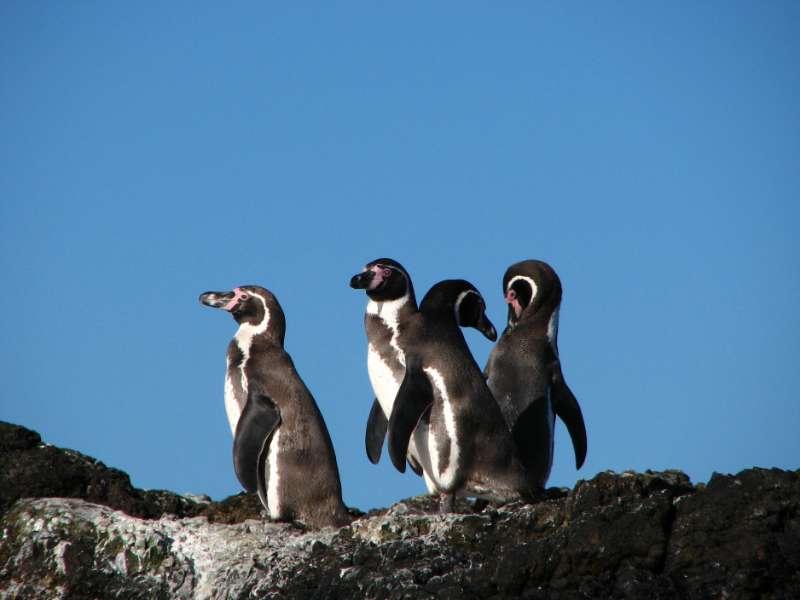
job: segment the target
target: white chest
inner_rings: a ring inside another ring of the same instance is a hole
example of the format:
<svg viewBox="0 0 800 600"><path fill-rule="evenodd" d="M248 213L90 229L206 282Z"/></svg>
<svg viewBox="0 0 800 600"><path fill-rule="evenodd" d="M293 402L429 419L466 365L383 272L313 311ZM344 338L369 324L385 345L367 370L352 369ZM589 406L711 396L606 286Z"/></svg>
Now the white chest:
<svg viewBox="0 0 800 600"><path fill-rule="evenodd" d="M390 416L393 403L401 382L395 375L391 367L381 356L374 344L370 342L368 346L368 371L373 390L387 418ZM378 318L390 333L389 345L401 365L405 366L405 354L398 343L399 331L399 312L409 299L407 295L396 300L382 302L370 301L366 310L367 314Z"/></svg>
<svg viewBox="0 0 800 600"><path fill-rule="evenodd" d="M232 435L235 435L236 427L245 403L237 397L237 391L233 379L234 377L238 379L237 383L241 384L241 374L238 368L231 370L228 362L226 370L226 375L224 389L224 404Z"/></svg>
<svg viewBox="0 0 800 600"><path fill-rule="evenodd" d="M377 399L387 418L390 416L394 401L400 386L401 382L397 380L391 368L383 359L371 343L368 347L368 371L372 387Z"/></svg>
<svg viewBox="0 0 800 600"><path fill-rule="evenodd" d="M264 316L258 324L242 323L237 330L234 339L243 357L237 366L232 366L228 358L226 365L226 377L224 389L224 401L226 413L232 434L235 435L236 427L246 402L248 394L248 380L246 374L246 369L250 356L254 337L267 331L270 319L270 314L263 299L258 296L253 296L264 304Z"/></svg>

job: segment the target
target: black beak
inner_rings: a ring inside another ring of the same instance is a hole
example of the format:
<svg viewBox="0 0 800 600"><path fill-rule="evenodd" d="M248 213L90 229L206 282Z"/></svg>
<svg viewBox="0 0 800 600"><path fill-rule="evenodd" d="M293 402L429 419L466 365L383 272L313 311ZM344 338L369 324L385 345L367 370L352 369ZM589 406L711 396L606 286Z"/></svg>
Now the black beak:
<svg viewBox="0 0 800 600"><path fill-rule="evenodd" d="M200 303L207 306L215 308L223 308L235 297L235 293L232 291L228 292L206 292L200 295L199 298Z"/></svg>
<svg viewBox="0 0 800 600"><path fill-rule="evenodd" d="M370 283L375 276L375 272L371 270L367 270L353 276L350 281L350 287L356 289L367 289Z"/></svg>
<svg viewBox="0 0 800 600"><path fill-rule="evenodd" d="M495 341L497 338L497 334L496 330L494 326L488 318L484 312L479 321L474 327L484 335L488 339L491 341Z"/></svg>

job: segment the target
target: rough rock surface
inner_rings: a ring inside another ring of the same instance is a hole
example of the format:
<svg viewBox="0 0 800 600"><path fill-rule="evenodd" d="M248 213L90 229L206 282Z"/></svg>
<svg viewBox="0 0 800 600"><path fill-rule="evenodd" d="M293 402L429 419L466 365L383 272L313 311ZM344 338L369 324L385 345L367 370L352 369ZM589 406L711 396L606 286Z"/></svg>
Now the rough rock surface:
<svg viewBox="0 0 800 600"><path fill-rule="evenodd" d="M374 510L340 530L308 531L294 525L266 522L256 498L239 494L222 502L135 489L125 474L75 452L43 445L37 433L16 426L0 423L0 598L564 598L800 598L800 472L750 469L733 476L715 475L707 485L693 486L682 472L602 473L570 490L552 489L535 505L490 506L477 513L466 502L457 504L458 513L440 517L429 497L410 498L385 510Z"/></svg>

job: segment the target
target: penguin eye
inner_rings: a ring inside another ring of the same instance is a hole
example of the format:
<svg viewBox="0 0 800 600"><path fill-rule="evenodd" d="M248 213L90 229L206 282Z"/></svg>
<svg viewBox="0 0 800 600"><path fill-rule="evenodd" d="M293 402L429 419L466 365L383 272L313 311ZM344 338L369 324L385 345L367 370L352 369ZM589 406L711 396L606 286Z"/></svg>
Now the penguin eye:
<svg viewBox="0 0 800 600"><path fill-rule="evenodd" d="M249 299L249 295L245 294L243 294L240 298L240 300L244 301Z"/></svg>
<svg viewBox="0 0 800 600"><path fill-rule="evenodd" d="M389 277L391 274L391 270L387 268L382 269L382 273L383 277Z"/></svg>

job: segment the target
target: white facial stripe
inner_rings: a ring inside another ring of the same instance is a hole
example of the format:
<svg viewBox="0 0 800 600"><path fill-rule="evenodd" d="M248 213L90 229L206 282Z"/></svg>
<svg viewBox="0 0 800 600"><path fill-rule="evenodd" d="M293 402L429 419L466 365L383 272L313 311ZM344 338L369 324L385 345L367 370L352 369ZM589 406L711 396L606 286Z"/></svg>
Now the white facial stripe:
<svg viewBox="0 0 800 600"><path fill-rule="evenodd" d="M473 294L481 298L480 294L474 290L466 290L460 293L456 299L454 307L456 319L457 323L459 321L460 311L460 307L462 302L467 295Z"/></svg>
<svg viewBox="0 0 800 600"><path fill-rule="evenodd" d="M269 476L267 490L267 503L270 515L274 519L279 519L281 516L281 510L278 489L280 477L279 472L278 462L280 435L280 427L278 427L273 434L268 451L267 465L266 466L269 470Z"/></svg>
<svg viewBox="0 0 800 600"><path fill-rule="evenodd" d="M531 289L531 296L529 304L532 303L537 294L538 290L538 286L532 278L522 275L517 275L512 278L509 282L507 286L506 291L508 291L516 281L520 280L524 281L528 283Z"/></svg>
<svg viewBox="0 0 800 600"><path fill-rule="evenodd" d="M455 420L452 405L448 395L444 380L439 371L432 367L424 368L425 373L429 376L442 401L445 427L450 443L449 460L446 468L439 474L439 464L438 449L434 438L429 433L429 446L431 450L431 456L432 476L442 490L450 490L454 482L459 466L458 462L460 453Z"/></svg>
<svg viewBox="0 0 800 600"><path fill-rule="evenodd" d="M261 322L255 325L248 323L242 323L235 334L235 338L240 349L245 357L242 364L249 358L249 352L253 337L265 332L268 327L270 319L270 314L267 308L265 299L260 295L256 293L251 293L251 297L256 299L261 302L264 310L264 316Z"/></svg>
<svg viewBox="0 0 800 600"><path fill-rule="evenodd" d="M522 275L517 275L510 280L506 288L506 293L510 290L512 286L516 281L521 280L527 282L531 289L531 296L528 305L524 307L521 306L518 299L516 299L516 305L520 310L520 314L516 316L518 320L525 309L532 304L538 292L538 286L532 278ZM514 325L510 317L508 321L509 327Z"/></svg>

